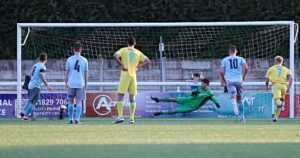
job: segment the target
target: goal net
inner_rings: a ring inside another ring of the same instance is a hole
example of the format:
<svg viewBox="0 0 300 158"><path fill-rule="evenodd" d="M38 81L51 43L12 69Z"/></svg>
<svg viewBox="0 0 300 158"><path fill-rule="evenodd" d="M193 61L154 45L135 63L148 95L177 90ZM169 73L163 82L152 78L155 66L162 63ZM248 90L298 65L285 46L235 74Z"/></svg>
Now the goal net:
<svg viewBox="0 0 300 158"><path fill-rule="evenodd" d="M143 23L87 24L23 24L21 28L21 36L22 40L25 44L21 47L22 79L25 74L29 74L32 66L37 61L39 54L44 52L48 54L47 70L46 75L47 80L55 85L56 90L55 95L47 94L48 96L41 99L41 105L50 107L55 104L59 105L66 102L66 97L63 87L65 62L67 58L73 55L72 46L75 41L80 41L83 45L83 50L82 55L88 59L90 73L89 82L92 83L88 88L89 91L99 92L116 92L118 82L120 73L120 68L113 59L114 53L122 47L126 47L126 39L130 36L136 37L137 43L136 48L142 51L151 60L151 64L146 68L138 72L138 81L152 83L147 86L146 83L138 87L139 92L174 92L179 91L183 92L191 90L189 81L193 73L202 72L205 78L208 78L212 82L211 87L216 93L220 93L224 90L219 85L219 71L221 59L227 56L228 46L233 44L237 46L239 52L238 55L245 58L249 67L248 77L245 84L245 92L249 93L266 93L264 83L266 70L271 66L276 55L282 55L285 59L285 65L293 70L293 58L291 61L291 48L294 47L294 34L291 39L291 27L295 24L291 22L256 22L232 23ZM264 97L258 102L266 102L264 99L269 97ZM179 82L178 85L170 84L173 82ZM250 106L252 100L247 100ZM155 85L154 82L163 83ZM22 97L26 97L25 93Z"/></svg>

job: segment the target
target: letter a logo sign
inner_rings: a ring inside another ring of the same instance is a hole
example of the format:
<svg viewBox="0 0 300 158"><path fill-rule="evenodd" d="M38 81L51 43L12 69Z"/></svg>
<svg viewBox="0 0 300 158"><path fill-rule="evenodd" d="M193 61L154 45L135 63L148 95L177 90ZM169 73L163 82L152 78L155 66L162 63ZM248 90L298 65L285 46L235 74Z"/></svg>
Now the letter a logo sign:
<svg viewBox="0 0 300 158"><path fill-rule="evenodd" d="M99 115L103 115L102 116L109 114L111 111L111 109L110 105L112 101L110 97L106 95L100 95L96 97L93 102L93 108L95 112Z"/></svg>

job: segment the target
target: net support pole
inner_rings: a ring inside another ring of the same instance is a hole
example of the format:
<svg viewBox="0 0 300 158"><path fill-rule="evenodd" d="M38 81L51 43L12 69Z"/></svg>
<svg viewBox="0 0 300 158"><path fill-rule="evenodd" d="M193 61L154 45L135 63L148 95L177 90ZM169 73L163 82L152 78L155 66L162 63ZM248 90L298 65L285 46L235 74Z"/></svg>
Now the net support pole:
<svg viewBox="0 0 300 158"><path fill-rule="evenodd" d="M289 67L290 65L290 70L292 73L292 75L295 75L294 66L294 51L295 39L295 35L294 30L295 32L294 22L291 22L290 25L290 35L289 54L290 52L289 57L290 63ZM289 114L290 112L290 118L294 118L294 99L295 95L293 94L295 94L294 79L296 77L293 77L293 82L291 86L290 84L290 99L289 97L290 105L290 109Z"/></svg>
<svg viewBox="0 0 300 158"><path fill-rule="evenodd" d="M274 118L275 114L275 103L273 97L272 99L272 118ZM274 88L272 84L271 91L273 95Z"/></svg>
<svg viewBox="0 0 300 158"><path fill-rule="evenodd" d="M165 71L165 66L163 56L164 48L164 44L162 38L162 36L160 36L159 50L160 54L160 58L161 66L160 64L161 72L161 81L164 82L166 81L165 76L166 76ZM164 86L163 85L161 91L164 92L166 92L166 87Z"/></svg>
<svg viewBox="0 0 300 158"><path fill-rule="evenodd" d="M21 117L17 114L21 111L21 44L22 46L21 39L22 41L21 36L21 28L18 24L17 27L17 98L15 108L16 106L15 111L16 109L15 115L19 118Z"/></svg>
<svg viewBox="0 0 300 158"><path fill-rule="evenodd" d="M99 75L100 79L100 82L104 82L104 60L101 56L100 63L100 77ZM103 92L103 85L102 87L101 85L99 90L102 92Z"/></svg>

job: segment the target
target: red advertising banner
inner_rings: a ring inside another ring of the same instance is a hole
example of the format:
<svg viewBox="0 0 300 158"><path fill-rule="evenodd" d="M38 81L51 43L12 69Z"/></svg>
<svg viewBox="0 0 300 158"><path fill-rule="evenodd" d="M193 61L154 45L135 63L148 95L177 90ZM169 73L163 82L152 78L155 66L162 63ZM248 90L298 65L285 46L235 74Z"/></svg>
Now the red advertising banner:
<svg viewBox="0 0 300 158"><path fill-rule="evenodd" d="M86 108L86 116L89 117L112 117L117 115L116 102L117 98L117 94L115 93L87 93Z"/></svg>
<svg viewBox="0 0 300 158"><path fill-rule="evenodd" d="M288 93L285 98L285 109L282 113L281 111L280 117L289 117L290 107L290 96ZM294 98L295 103L294 110L294 116L296 117L300 117L300 94L295 94L295 100Z"/></svg>
<svg viewBox="0 0 300 158"><path fill-rule="evenodd" d="M289 98L290 100L290 96L288 93L285 98L285 102L284 111L281 112L279 117L282 117L287 118L291 115L289 115L290 111L290 102Z"/></svg>
<svg viewBox="0 0 300 158"><path fill-rule="evenodd" d="M300 117L300 94L296 94L295 97L295 117Z"/></svg>

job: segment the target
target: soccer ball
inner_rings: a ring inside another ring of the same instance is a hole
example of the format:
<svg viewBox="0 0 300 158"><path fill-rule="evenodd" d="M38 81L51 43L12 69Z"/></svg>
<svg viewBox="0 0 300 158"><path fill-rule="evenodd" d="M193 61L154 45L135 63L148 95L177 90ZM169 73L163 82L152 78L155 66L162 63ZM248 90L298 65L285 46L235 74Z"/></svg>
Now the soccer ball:
<svg viewBox="0 0 300 158"><path fill-rule="evenodd" d="M63 119L64 117L65 111L66 113L67 107L65 105L61 105L60 108L60 112L59 119Z"/></svg>
<svg viewBox="0 0 300 158"><path fill-rule="evenodd" d="M68 108L64 105L62 105L61 104L60 109L65 110Z"/></svg>

